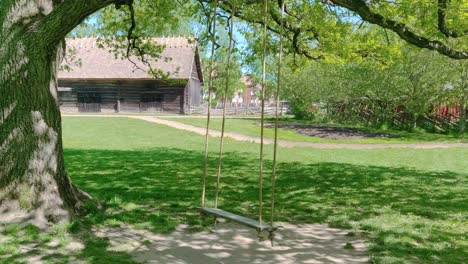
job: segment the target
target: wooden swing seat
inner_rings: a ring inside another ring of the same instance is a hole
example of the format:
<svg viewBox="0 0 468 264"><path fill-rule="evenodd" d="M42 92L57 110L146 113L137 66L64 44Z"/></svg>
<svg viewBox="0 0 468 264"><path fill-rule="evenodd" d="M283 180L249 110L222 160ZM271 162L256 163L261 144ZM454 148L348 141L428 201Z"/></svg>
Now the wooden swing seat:
<svg viewBox="0 0 468 264"><path fill-rule="evenodd" d="M261 225L258 221L245 217L228 212L220 209L215 208L211 208L203 207L199 210L204 213L216 216L224 219L231 220L238 223L248 227L253 228L257 230L268 230L270 225L262 223Z"/></svg>

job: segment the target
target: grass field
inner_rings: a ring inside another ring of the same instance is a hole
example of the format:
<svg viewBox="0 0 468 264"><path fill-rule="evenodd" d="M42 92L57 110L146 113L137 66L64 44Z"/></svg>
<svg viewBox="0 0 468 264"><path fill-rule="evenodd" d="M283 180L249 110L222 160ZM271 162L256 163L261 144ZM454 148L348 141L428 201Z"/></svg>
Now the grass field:
<svg viewBox="0 0 468 264"><path fill-rule="evenodd" d="M303 135L291 129L281 128L280 130L279 139L282 140L308 142L331 143L366 143L370 144L387 143L407 143L430 142L466 142L466 140L457 136L440 134L426 133L412 133L404 131L388 130L381 130L365 128L359 128L360 130L378 133L383 133L398 136L398 138L378 138L356 139L326 139L318 137L314 137ZM238 118L229 118L226 122L226 131L252 136L259 137L260 135L260 126L259 128L260 119ZM206 127L206 118L189 118L191 117L183 118L160 117L168 120L175 121L199 127ZM211 129L221 131L222 118L212 118L210 126ZM274 138L274 129L266 128L265 131L265 137L270 138ZM298 122L300 121L289 119L282 119L281 123L294 122ZM266 123L273 123L274 119L267 119Z"/></svg>
<svg viewBox="0 0 468 264"><path fill-rule="evenodd" d="M372 260L377 263L464 263L468 254L468 244L466 237L468 230L468 148L419 150L409 149L344 150L336 149L280 148L277 204L279 220L294 223L321 223L351 229L350 235L364 236L368 240ZM0 254L10 254L3 262L10 263L20 259L18 245L33 241L43 241L42 246L53 237L60 237L65 248L68 231L83 240L86 247L78 253L67 254L66 250L48 257L50 262L72 262L76 259L92 263L132 263L128 253L110 251L110 241L92 235L91 229L100 225L123 226L128 224L156 232L170 232L179 224L188 224L193 231L205 229L206 225L198 215L200 200L204 137L195 134L141 121L122 118L94 118L66 117L64 121L64 139L66 163L73 181L81 188L103 202L104 210L90 208L90 214L84 219L63 227L57 227L52 234L42 235L33 227L21 228L14 226L4 229L3 234L18 237L0 244ZM220 204L225 209L254 218L257 205L258 144L234 141L227 139ZM212 139L210 146L210 173L209 198L212 203L216 162L217 140ZM267 146L267 170L271 167L271 146ZM270 185L267 178L265 189L267 201Z"/></svg>

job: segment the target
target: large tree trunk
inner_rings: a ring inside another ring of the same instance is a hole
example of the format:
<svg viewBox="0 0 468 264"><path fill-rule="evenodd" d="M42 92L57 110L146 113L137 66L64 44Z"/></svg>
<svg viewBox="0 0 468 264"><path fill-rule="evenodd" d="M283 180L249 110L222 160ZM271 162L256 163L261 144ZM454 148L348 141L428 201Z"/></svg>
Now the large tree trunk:
<svg viewBox="0 0 468 264"><path fill-rule="evenodd" d="M0 1L0 159L0 222L30 222L43 227L51 222L66 220L80 211L84 200L91 198L75 187L67 175L64 163L62 140L61 119L57 95L57 69L60 63L64 49L63 38L87 16L113 1L41 0Z"/></svg>

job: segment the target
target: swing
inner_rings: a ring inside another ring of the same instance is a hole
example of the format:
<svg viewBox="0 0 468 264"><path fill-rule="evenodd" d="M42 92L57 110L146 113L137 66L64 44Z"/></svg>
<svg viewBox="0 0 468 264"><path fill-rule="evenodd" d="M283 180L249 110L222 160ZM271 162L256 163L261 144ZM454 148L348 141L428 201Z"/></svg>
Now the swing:
<svg viewBox="0 0 468 264"><path fill-rule="evenodd" d="M262 73L261 127L260 158L259 189L259 221L225 211L218 208L219 187L222 169L222 165L224 138L226 115L227 96L223 97L223 112L219 154L216 182L216 186L215 203L214 208L206 207L205 199L206 195L206 182L208 166L208 155L209 129L211 114L211 107L213 92L215 44L216 40L216 34L217 10L219 1L216 0L213 11L212 39L211 60L209 82L208 107L206 132L205 139L205 153L202 196L202 204L200 210L203 214L221 218L227 219L257 230L259 239L264 240L263 231L268 229L269 235L269 239L273 245L274 233L277 229L274 225L275 197L277 162L278 125L279 117L278 109L280 104L279 97L283 48L283 38L285 1L282 1L281 8L281 21L280 44L278 70L278 78L275 97L276 101L275 121L274 144L272 179L271 208L270 223L266 224L263 220L263 185L264 163L264 128L265 106L266 74L267 33L268 11L268 0L264 1L264 15ZM233 34L235 7L234 4L231 11L232 14L230 20L228 58L226 72L226 84L224 94L227 95L229 89L230 68L231 64L233 45Z"/></svg>

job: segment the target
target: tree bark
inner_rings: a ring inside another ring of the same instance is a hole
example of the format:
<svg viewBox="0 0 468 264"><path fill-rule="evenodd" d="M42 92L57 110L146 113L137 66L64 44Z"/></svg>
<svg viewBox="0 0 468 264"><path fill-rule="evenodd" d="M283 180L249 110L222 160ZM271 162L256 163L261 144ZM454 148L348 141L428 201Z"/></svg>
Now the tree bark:
<svg viewBox="0 0 468 264"><path fill-rule="evenodd" d="M78 189L71 181L67 174L64 163L60 109L58 104L57 85L57 71L64 53L64 37L90 14L114 1L106 1L44 0L40 1L24 0L0 1L0 175L0 222L28 222L44 227L50 223L55 223L69 219L80 212L84 201L92 198Z"/></svg>

